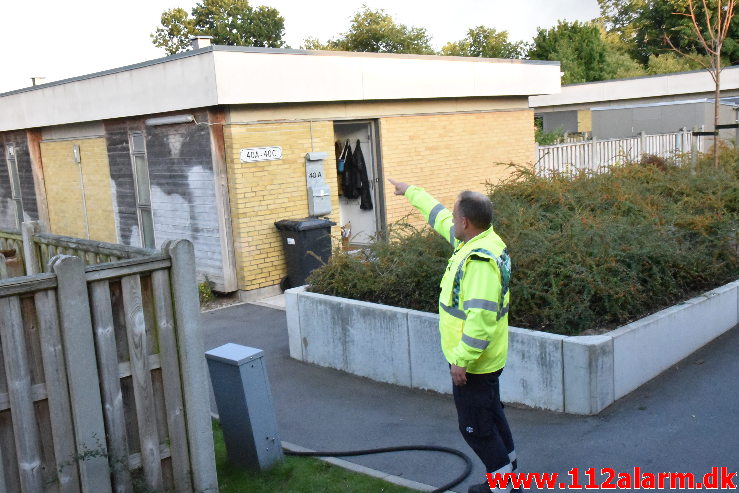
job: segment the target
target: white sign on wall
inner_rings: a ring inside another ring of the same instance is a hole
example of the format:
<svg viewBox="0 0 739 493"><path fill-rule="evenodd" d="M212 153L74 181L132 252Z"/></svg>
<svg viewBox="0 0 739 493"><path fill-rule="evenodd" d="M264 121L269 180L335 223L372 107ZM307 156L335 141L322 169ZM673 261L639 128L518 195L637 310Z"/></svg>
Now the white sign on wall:
<svg viewBox="0 0 739 493"><path fill-rule="evenodd" d="M245 148L240 150L240 158L241 162L255 162L277 160L282 159L282 148L279 146L272 146L268 147Z"/></svg>

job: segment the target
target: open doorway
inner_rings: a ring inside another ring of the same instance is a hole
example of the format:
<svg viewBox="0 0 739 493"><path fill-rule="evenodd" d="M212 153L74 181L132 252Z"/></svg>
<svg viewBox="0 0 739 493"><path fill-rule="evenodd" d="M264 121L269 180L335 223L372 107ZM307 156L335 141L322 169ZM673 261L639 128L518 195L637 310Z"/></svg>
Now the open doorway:
<svg viewBox="0 0 739 493"><path fill-rule="evenodd" d="M364 198L350 198L344 195L339 186L340 218L340 225L351 229L350 244L355 245L368 245L372 239L384 226L384 203L382 199L382 184L381 179L377 122L372 120L334 122L334 133L339 154L348 146L355 157L358 145L366 165L367 179L366 184L369 188Z"/></svg>

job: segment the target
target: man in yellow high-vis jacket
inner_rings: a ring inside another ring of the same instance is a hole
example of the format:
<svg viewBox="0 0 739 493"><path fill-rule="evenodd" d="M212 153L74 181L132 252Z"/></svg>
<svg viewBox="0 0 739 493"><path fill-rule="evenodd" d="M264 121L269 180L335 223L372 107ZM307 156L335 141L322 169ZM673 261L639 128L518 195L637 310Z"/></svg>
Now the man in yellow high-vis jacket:
<svg viewBox="0 0 739 493"><path fill-rule="evenodd" d="M514 472L517 464L512 435L501 405L498 378L505 366L508 346L508 323L510 260L505 244L492 228L492 203L483 193L466 191L459 193L452 213L421 188L390 179L397 195L403 195L424 215L431 227L451 243L454 250L442 279L439 303L439 324L442 351L450 366L454 400L457 410L460 431L468 444L481 459L489 473ZM470 487L469 492L474 493L491 491L486 483Z"/></svg>

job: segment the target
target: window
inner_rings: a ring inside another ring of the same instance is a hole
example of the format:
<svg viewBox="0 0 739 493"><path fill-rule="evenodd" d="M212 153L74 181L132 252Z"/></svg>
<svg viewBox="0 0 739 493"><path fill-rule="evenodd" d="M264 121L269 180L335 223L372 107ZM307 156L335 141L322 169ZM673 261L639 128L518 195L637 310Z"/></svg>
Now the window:
<svg viewBox="0 0 739 493"><path fill-rule="evenodd" d="M138 221L141 238L141 246L148 248L155 248L153 222L151 204L150 182L144 135L142 132L130 132L130 142L131 156L135 186L135 192Z"/></svg>
<svg viewBox="0 0 739 493"><path fill-rule="evenodd" d="M20 181L18 171L16 152L15 148L13 144L7 144L6 149L6 161L8 170L11 189L11 200L15 203L16 215L16 226L19 230L24 219L23 210Z"/></svg>

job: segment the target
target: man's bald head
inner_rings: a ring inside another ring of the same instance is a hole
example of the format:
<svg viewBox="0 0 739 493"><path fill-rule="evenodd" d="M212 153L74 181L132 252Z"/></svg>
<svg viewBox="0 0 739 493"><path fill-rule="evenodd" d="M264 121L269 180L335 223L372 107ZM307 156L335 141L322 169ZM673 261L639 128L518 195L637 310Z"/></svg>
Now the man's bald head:
<svg viewBox="0 0 739 493"><path fill-rule="evenodd" d="M492 204L488 196L478 192L468 191L464 191L459 194L457 201L458 211L460 215L468 220L472 225L481 230L486 230L491 226L493 213Z"/></svg>

